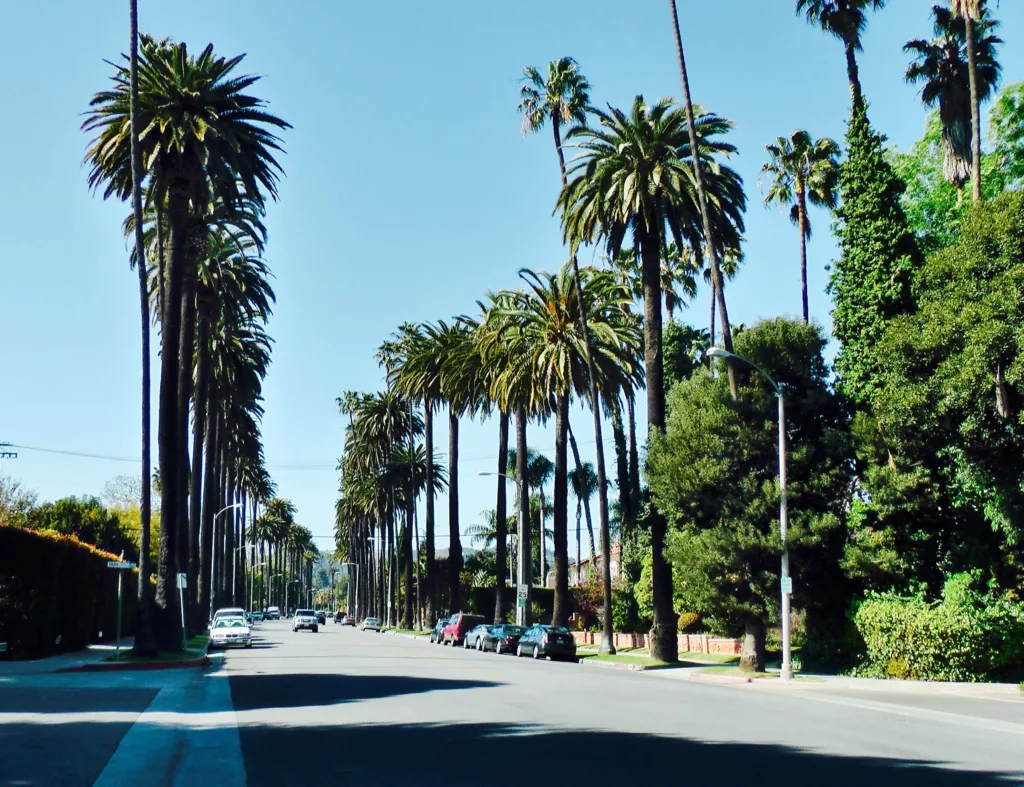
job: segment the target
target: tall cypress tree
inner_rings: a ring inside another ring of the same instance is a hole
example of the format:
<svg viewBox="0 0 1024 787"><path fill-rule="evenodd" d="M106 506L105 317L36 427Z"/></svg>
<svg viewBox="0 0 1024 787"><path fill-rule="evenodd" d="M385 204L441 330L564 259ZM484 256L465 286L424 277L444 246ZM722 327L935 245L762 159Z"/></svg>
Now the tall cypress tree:
<svg viewBox="0 0 1024 787"><path fill-rule="evenodd" d="M843 391L860 405L870 402L877 380L879 342L889 318L913 311L912 277L922 263L922 256L900 203L905 186L890 166L884 154L884 137L871 129L863 103L855 103L847 133L848 154L840 172L841 204L837 211L836 231L841 253L833 267L829 290L834 298L834 334L842 346L835 362Z"/></svg>

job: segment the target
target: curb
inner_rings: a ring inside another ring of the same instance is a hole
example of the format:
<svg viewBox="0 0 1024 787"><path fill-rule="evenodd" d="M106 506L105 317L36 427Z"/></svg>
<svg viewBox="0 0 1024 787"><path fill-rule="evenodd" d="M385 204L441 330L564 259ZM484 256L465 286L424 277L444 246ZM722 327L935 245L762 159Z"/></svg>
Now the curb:
<svg viewBox="0 0 1024 787"><path fill-rule="evenodd" d="M580 666L587 666L604 669L611 669L615 670L641 672L647 669L644 665L615 662L601 661L589 657L587 658L581 658L578 662Z"/></svg>
<svg viewBox="0 0 1024 787"><path fill-rule="evenodd" d="M153 671L175 669L205 667L209 661L209 655L205 652L203 656L193 659L173 661L110 662L97 662L56 670L61 673L88 672L135 671Z"/></svg>
<svg viewBox="0 0 1024 787"><path fill-rule="evenodd" d="M753 679L749 677L700 673L699 671L695 671L690 674L690 680L695 680L705 682L731 684L751 684Z"/></svg>

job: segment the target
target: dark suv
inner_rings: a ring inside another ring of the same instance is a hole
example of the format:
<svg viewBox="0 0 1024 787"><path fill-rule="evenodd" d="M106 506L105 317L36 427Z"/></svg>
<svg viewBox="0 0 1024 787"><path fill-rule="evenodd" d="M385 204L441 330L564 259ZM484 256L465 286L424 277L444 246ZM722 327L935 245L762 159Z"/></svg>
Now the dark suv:
<svg viewBox="0 0 1024 787"><path fill-rule="evenodd" d="M460 612L452 616L449 620L448 624L444 627L442 635L443 644L456 646L462 644L467 633L478 625L483 624L487 622L483 616L464 613Z"/></svg>

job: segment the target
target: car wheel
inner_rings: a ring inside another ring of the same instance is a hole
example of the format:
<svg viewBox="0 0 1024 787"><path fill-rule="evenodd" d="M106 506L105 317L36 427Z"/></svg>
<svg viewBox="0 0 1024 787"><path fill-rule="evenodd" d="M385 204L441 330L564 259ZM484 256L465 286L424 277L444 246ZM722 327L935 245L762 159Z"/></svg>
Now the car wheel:
<svg viewBox="0 0 1024 787"><path fill-rule="evenodd" d="M469 641L467 636L463 641L463 645L464 649L470 649Z"/></svg>
<svg viewBox="0 0 1024 787"><path fill-rule="evenodd" d="M521 657L524 655L522 646L518 644L516 651L516 655L517 657Z"/></svg>
<svg viewBox="0 0 1024 787"><path fill-rule="evenodd" d="M318 633L318 626L314 626L311 628L311 632L314 633Z"/></svg>
<svg viewBox="0 0 1024 787"><path fill-rule="evenodd" d="M542 657L540 653L539 646L534 646L533 653L533 658L536 660L542 660Z"/></svg>
<svg viewBox="0 0 1024 787"><path fill-rule="evenodd" d="M245 648L248 648L246 649L252 648L252 644L251 642L247 644L246 643Z"/></svg>
<svg viewBox="0 0 1024 787"><path fill-rule="evenodd" d="M495 651L496 655L500 655L501 653L502 646L500 640L496 642L495 647Z"/></svg>
<svg viewBox="0 0 1024 787"><path fill-rule="evenodd" d="M478 651L483 652L485 648L484 647L484 643L482 638L478 638L476 648Z"/></svg>

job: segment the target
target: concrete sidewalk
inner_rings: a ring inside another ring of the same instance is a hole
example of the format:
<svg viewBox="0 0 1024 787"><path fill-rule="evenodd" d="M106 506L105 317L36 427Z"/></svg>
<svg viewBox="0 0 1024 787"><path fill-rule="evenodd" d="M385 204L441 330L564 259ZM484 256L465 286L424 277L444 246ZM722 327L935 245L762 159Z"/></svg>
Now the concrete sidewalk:
<svg viewBox="0 0 1024 787"><path fill-rule="evenodd" d="M39 674L58 672L100 662L115 653L116 647L113 643L91 644L85 649L40 659L20 661L0 660L0 677ZM133 647L134 637L126 637L121 640L122 657Z"/></svg>

